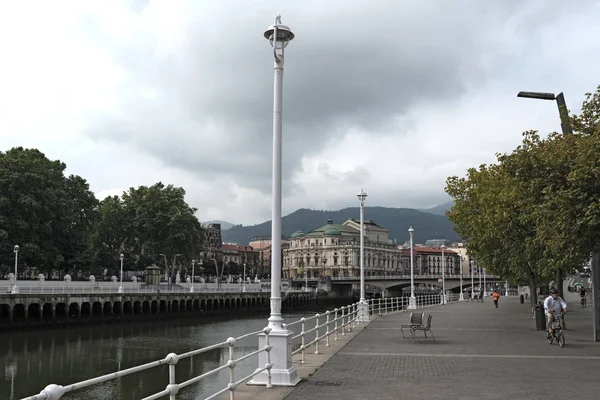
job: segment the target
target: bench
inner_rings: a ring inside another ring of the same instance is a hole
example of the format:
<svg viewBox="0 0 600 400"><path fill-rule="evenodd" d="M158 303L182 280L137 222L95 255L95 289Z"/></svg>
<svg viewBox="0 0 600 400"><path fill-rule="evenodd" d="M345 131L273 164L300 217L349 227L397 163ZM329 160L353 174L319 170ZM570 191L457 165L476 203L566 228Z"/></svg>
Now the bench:
<svg viewBox="0 0 600 400"><path fill-rule="evenodd" d="M430 314L427 319L427 324L425 325L418 325L420 326L414 325L416 326L411 327L411 330L412 338L416 340L415 333L417 331L423 331L426 339L427 337L427 333L428 331L431 335L433 343L434 342L436 341L435 337L432 331L431 332L431 327L432 315Z"/></svg>
<svg viewBox="0 0 600 400"><path fill-rule="evenodd" d="M416 326L422 326L424 313L414 313L414 312L410 314L410 319L409 324L405 324L401 325L401 329L402 337L405 338L405 336L403 330L405 328L411 330L411 334L414 338L414 333L412 332L412 328Z"/></svg>

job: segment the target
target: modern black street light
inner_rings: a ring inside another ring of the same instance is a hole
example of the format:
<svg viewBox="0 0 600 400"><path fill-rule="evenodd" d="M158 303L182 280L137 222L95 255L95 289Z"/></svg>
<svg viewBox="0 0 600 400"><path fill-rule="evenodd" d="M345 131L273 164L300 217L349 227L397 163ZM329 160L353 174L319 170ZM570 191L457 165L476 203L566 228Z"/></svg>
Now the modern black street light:
<svg viewBox="0 0 600 400"><path fill-rule="evenodd" d="M530 92L522 91L517 94L517 97L526 98L538 99L545 100L556 100L559 112L561 123L562 133L565 135L573 133L569 119L568 112L564 96L562 92L555 96L554 93L534 92Z"/></svg>

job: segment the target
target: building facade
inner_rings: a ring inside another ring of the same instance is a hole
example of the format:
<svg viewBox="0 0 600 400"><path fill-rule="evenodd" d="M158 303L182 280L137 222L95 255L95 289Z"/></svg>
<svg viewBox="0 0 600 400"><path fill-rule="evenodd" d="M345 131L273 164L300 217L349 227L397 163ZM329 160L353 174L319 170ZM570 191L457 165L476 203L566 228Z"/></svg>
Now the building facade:
<svg viewBox="0 0 600 400"><path fill-rule="evenodd" d="M325 276L332 277L351 277L360 276L360 222L350 218L342 224L335 224L330 218L326 225L306 233L298 231L291 236L288 247L283 252L282 277L287 278L298 278L302 277L317 278ZM364 264L366 276L395 275L401 266L402 251L398 249L394 241L389 240L388 230L372 221L368 220L364 222Z"/></svg>

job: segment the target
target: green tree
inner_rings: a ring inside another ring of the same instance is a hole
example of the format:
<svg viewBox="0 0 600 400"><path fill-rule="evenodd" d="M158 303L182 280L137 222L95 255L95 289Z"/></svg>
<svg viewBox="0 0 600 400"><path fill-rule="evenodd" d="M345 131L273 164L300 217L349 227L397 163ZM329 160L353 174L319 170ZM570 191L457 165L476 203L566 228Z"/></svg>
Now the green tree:
<svg viewBox="0 0 600 400"><path fill-rule="evenodd" d="M127 245L131 247L131 252L137 255L136 268L144 268L149 264L159 260L159 253L167 254L170 263L174 254L181 254L177 261L182 264L189 265L192 259L198 258L204 239L204 232L199 221L195 215L196 209L189 206L185 200L185 190L171 185L166 186L160 182L150 187L142 186L134 188L123 194L122 199L126 217L129 225Z"/></svg>
<svg viewBox="0 0 600 400"><path fill-rule="evenodd" d="M65 164L57 160L51 161L37 149L25 149L19 147L0 154L0 265L6 266L12 264L14 259L13 246L18 243L20 247L19 257L21 265L36 267L43 272L48 272L53 269L61 269L65 271L84 269L89 266L88 237L95 215L96 200L87 183L83 178L76 176L64 177Z"/></svg>

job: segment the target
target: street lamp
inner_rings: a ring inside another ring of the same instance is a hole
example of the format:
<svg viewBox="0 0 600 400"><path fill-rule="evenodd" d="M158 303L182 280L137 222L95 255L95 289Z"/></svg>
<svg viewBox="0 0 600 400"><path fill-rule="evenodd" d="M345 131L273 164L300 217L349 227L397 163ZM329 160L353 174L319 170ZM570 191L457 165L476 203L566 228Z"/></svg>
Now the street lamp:
<svg viewBox="0 0 600 400"><path fill-rule="evenodd" d="M167 284L169 287L170 283L170 277L168 265L166 255L162 253L158 254L163 257L165 265L165 271L167 278Z"/></svg>
<svg viewBox="0 0 600 400"><path fill-rule="evenodd" d="M175 253L174 258L171 271L171 278L172 280L172 276L175 269L176 264L176 260L178 256L181 256L181 254L176 254ZM180 274L180 270L179 269L178 274ZM176 283L178 283L177 281Z"/></svg>
<svg viewBox="0 0 600 400"><path fill-rule="evenodd" d="M190 289L190 293L193 293L194 291L194 285L195 267L195 261L193 258L192 263L192 281Z"/></svg>
<svg viewBox="0 0 600 400"><path fill-rule="evenodd" d="M442 304L446 304L446 300L445 281L445 258L444 253L445 245L441 245L442 255L442 300Z"/></svg>
<svg viewBox="0 0 600 400"><path fill-rule="evenodd" d="M509 296L509 291L508 282L506 279L505 284L505 296Z"/></svg>
<svg viewBox="0 0 600 400"><path fill-rule="evenodd" d="M17 285L17 277L18 259L19 245L15 245L14 248L15 257L15 261L14 284L12 288L11 294L17 294L19 293L19 289Z"/></svg>
<svg viewBox="0 0 600 400"><path fill-rule="evenodd" d="M251 383L258 384L282 386L294 386L300 381L295 368L292 364L292 356L291 343L293 333L284 326L281 311L282 302L281 295L281 255L282 189L282 108L284 57L284 50L295 35L291 32L290 27L281 24L281 16L276 16L274 24L265 31L264 36L273 47L274 65L273 124L272 197L271 246L271 290L269 327L269 345L273 347L270 353L271 371L271 381L264 367L267 363L267 356L262 352L259 357L259 369L264 370L256 375ZM260 335L259 340L259 348L263 348L267 344L265 335Z"/></svg>
<svg viewBox="0 0 600 400"><path fill-rule="evenodd" d="M123 267L124 255L122 252L120 255L120 285L118 289L118 293L123 293L123 288L122 284L123 280Z"/></svg>
<svg viewBox="0 0 600 400"><path fill-rule="evenodd" d="M244 263L243 266L243 282L242 291L245 292L246 292L246 263Z"/></svg>
<svg viewBox="0 0 600 400"><path fill-rule="evenodd" d="M475 264L474 260L470 260L470 266L471 284L471 300L474 300L474 264Z"/></svg>
<svg viewBox="0 0 600 400"><path fill-rule="evenodd" d="M487 292L486 275L486 269L484 266L483 270L484 276L484 297L487 297L488 296Z"/></svg>
<svg viewBox="0 0 600 400"><path fill-rule="evenodd" d="M369 315L368 304L365 298L364 264L364 202L368 195L361 188L360 192L356 195L360 203L360 291L359 314L359 322L369 322Z"/></svg>
<svg viewBox="0 0 600 400"><path fill-rule="evenodd" d="M521 91L517 95L517 97L526 98L540 99L545 100L556 100L558 108L561 121L561 126L562 132L564 135L573 134L569 119L568 112L564 96L562 92L555 96L554 93L530 92Z"/></svg>
<svg viewBox="0 0 600 400"><path fill-rule="evenodd" d="M462 257L459 253L458 259L459 263L459 267L460 285L460 290L459 301L464 301L465 299L464 300L463 286L462 267L463 255Z"/></svg>
<svg viewBox="0 0 600 400"><path fill-rule="evenodd" d="M410 257L411 279L411 296L410 296L408 309L416 309L416 300L414 288L414 275L413 252L413 236L414 230L411 225L408 231L410 238Z"/></svg>

